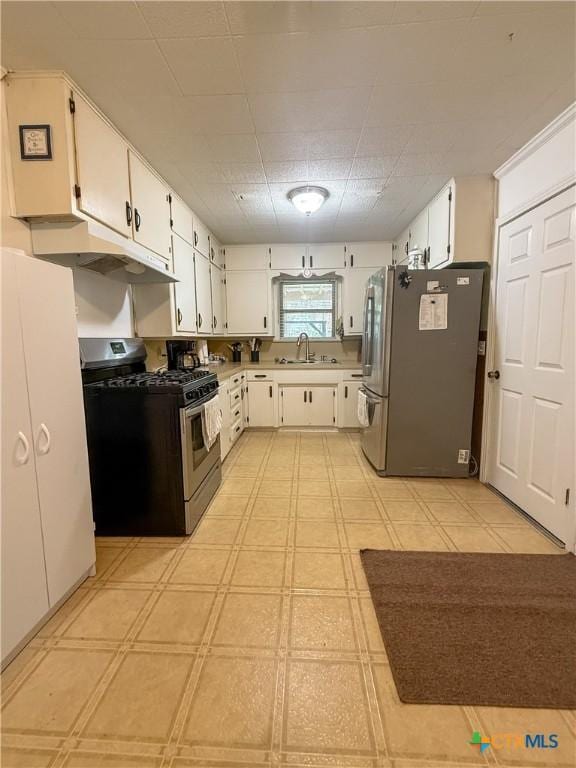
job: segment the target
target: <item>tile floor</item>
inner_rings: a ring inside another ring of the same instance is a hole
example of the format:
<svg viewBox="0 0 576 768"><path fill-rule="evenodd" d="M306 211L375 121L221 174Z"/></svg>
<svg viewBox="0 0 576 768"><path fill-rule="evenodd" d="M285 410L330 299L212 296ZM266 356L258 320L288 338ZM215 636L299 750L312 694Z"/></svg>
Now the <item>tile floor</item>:
<svg viewBox="0 0 576 768"><path fill-rule="evenodd" d="M223 487L191 539L99 539L97 575L78 590L4 673L3 768L126 768L183 768L215 766L338 766L344 768L430 768L483 765L574 766L574 717L562 711L402 705L397 697L358 556L361 547L504 552L548 553L561 551L478 482L378 479L362 458L356 433L246 433L225 462ZM487 750L483 756L468 742L474 729L484 733L532 732L558 734L560 749L531 751Z"/></svg>

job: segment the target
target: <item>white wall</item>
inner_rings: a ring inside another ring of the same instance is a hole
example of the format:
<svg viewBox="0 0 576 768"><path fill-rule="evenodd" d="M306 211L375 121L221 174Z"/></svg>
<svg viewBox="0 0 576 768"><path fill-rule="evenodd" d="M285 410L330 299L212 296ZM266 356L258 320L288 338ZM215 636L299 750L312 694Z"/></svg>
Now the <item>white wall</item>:
<svg viewBox="0 0 576 768"><path fill-rule="evenodd" d="M559 191L576 180L576 102L565 111L548 126L523 147L496 171L495 175L499 182L498 207L498 219L511 218Z"/></svg>

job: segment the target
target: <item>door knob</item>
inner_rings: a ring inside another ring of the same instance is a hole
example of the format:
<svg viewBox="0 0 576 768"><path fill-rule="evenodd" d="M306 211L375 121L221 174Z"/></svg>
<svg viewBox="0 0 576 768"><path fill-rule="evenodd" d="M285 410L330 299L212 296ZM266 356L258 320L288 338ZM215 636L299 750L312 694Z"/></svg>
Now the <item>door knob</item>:
<svg viewBox="0 0 576 768"><path fill-rule="evenodd" d="M489 379L494 380L498 380L500 377L500 373L497 369L493 371L489 371L487 375Z"/></svg>

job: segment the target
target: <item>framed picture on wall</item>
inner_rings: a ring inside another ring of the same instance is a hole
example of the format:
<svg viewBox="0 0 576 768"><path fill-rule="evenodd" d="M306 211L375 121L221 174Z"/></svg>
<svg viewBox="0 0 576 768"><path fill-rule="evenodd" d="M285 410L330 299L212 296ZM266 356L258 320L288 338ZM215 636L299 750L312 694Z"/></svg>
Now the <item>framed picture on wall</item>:
<svg viewBox="0 0 576 768"><path fill-rule="evenodd" d="M20 145L21 160L52 160L51 130L50 125L19 125Z"/></svg>

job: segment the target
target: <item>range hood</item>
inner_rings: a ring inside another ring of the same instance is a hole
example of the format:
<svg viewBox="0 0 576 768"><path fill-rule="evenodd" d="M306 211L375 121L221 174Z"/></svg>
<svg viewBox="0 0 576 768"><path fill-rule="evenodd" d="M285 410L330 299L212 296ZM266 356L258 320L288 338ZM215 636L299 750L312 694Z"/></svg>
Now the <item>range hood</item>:
<svg viewBox="0 0 576 768"><path fill-rule="evenodd" d="M34 254L65 266L91 270L119 282L132 283L164 283L177 282L178 278L169 270L167 262L139 244L92 220L83 221L31 222L32 244Z"/></svg>

